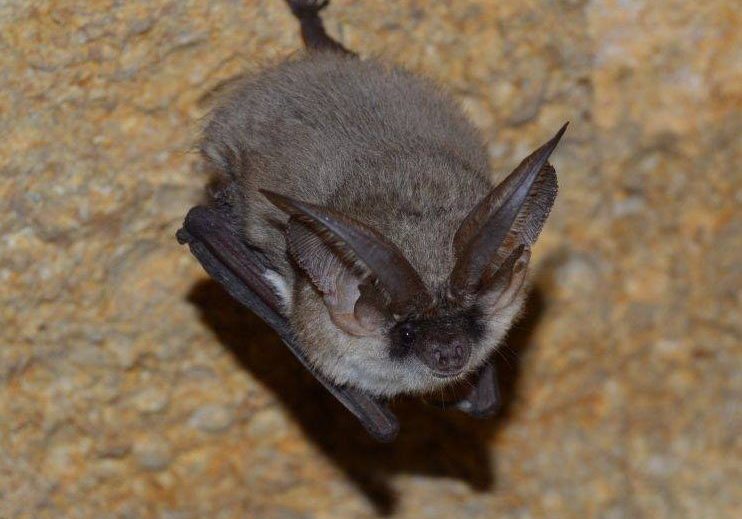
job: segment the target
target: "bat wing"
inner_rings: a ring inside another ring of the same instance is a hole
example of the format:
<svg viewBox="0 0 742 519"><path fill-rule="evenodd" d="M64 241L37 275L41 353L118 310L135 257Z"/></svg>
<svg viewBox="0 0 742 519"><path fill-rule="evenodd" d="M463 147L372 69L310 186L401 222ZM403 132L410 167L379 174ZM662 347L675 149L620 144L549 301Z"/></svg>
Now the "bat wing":
<svg viewBox="0 0 742 519"><path fill-rule="evenodd" d="M299 345L298 340L281 310L280 301L273 288L263 275L271 266L263 254L245 243L229 215L229 207L210 207L198 206L191 209L185 219L183 226L177 233L178 242L187 245L209 275L224 287L231 296L258 316L275 331L297 359L332 395L356 417L371 436L380 441L387 442L394 440L399 430L399 424L394 414L381 402L357 389L333 384L311 366Z"/></svg>

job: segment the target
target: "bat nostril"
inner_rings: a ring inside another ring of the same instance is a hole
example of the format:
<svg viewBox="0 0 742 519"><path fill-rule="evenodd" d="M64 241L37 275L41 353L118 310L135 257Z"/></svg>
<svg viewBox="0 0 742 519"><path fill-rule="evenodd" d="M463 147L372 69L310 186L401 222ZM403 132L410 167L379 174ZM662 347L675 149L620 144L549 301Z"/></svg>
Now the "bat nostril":
<svg viewBox="0 0 742 519"><path fill-rule="evenodd" d="M456 341L447 341L443 344L436 344L432 345L422 354L421 359L426 365L433 370L433 374L440 377L447 377L456 375L461 372L468 360L469 356L469 350L466 342Z"/></svg>

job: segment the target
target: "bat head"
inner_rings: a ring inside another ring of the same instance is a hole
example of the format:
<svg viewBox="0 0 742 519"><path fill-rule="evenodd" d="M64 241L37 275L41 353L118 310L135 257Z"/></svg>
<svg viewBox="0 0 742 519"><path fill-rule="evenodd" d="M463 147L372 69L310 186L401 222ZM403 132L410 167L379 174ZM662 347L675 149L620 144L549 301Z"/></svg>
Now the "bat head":
<svg viewBox="0 0 742 519"><path fill-rule="evenodd" d="M523 160L505 180L491 190L469 213L460 224L452 240L454 265L445 283L434 287L428 286L397 245L371 226L333 209L301 201L268 191L261 191L271 202L290 216L286 237L290 255L303 272L313 292L321 294L321 300L309 298L304 306L306 312L330 318L331 323L305 318L299 332L314 342L331 344L308 354L336 382L351 383L378 394L431 390L480 366L501 340L522 306L524 282L532 245L538 236L555 198L557 189L555 170L547 161L566 129L566 124L554 137ZM329 324L334 329L332 334L324 333Z"/></svg>

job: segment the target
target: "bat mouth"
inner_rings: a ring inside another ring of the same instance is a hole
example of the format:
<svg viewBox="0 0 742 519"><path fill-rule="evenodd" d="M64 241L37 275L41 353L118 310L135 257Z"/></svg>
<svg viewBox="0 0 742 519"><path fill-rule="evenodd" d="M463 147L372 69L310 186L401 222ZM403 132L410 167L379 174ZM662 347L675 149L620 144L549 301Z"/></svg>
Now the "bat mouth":
<svg viewBox="0 0 742 519"><path fill-rule="evenodd" d="M459 369L444 371L440 371L431 369L431 372L434 377L441 379L446 379L453 378L460 375L464 372L463 368Z"/></svg>

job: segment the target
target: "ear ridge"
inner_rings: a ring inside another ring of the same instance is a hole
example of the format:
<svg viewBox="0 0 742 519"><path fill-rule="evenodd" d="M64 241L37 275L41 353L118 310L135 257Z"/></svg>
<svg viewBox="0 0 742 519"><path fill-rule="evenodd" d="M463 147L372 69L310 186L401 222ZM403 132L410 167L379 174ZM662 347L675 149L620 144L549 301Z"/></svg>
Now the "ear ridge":
<svg viewBox="0 0 742 519"><path fill-rule="evenodd" d="M520 245L532 246L538 238L549 215L557 195L558 189L557 175L555 169L551 164L547 163L541 170L532 187L509 232L498 251L492 265L494 268L502 264L513 251Z"/></svg>
<svg viewBox="0 0 742 519"><path fill-rule="evenodd" d="M532 245L537 239L550 212L557 195L558 186L555 168L547 162L540 172L523 207L516 218L512 231L522 237L525 244Z"/></svg>
<svg viewBox="0 0 742 519"><path fill-rule="evenodd" d="M531 254L529 247L522 244L514 249L494 274L487 280L480 297L486 312L491 313L495 312L510 305L524 283Z"/></svg>
<svg viewBox="0 0 742 519"><path fill-rule="evenodd" d="M319 289L330 270L346 269L355 274L361 279L365 279L371 274L369 270L345 244L334 235L309 219L296 215L290 218L286 234L288 250L292 257L307 274Z"/></svg>
<svg viewBox="0 0 742 519"><path fill-rule="evenodd" d="M375 331L371 326L374 322L368 318L369 310L362 316L357 314L358 303L361 299L360 285L365 281L365 273L359 271L357 262L347 258L344 250L335 243L329 243L321 232L299 218L291 217L286 234L288 252L310 281L322 294L324 303L328 310L332 320L338 328L354 336L362 336L373 335Z"/></svg>

